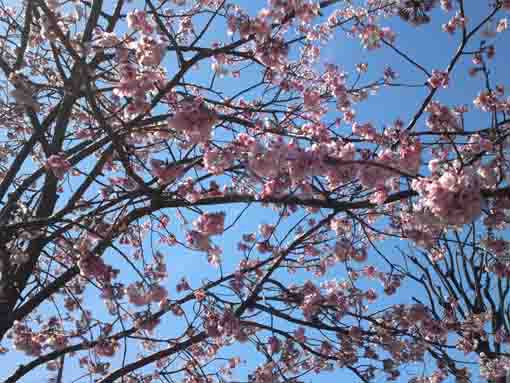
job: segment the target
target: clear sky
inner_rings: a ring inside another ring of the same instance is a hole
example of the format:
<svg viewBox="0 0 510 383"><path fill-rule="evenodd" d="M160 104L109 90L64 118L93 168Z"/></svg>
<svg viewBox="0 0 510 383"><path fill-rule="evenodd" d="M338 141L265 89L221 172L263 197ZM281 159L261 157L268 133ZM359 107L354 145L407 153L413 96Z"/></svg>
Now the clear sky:
<svg viewBox="0 0 510 383"><path fill-rule="evenodd" d="M368 63L368 71L360 83L366 83L379 78L382 68L389 65L400 74L399 80L403 83L422 84L427 80L425 76L407 63L387 46L374 51L368 51L362 47L358 39L349 38L341 31L322 49L322 57L318 67L327 63L337 64L349 74L352 82L356 75L356 63ZM439 27L449 19L437 8L432 14L433 23L416 28L406 25L399 20L387 20L382 23L394 28L397 35L396 46L430 71L434 69L444 70L459 45L459 35L448 36ZM406 122L410 120L427 94L427 88L401 87L397 89L382 89L378 94L356 107L360 122L372 122L376 128L381 129L398 118ZM203 254L186 251L181 248L161 248L167 256L169 276L167 284L172 298L177 296L175 285L184 275L193 287L197 287L205 278L214 279L219 272L212 268ZM236 246L241 233L253 232L261 222L273 223L275 216L269 210L254 206L249 209L230 231L214 242L224 250L224 273L233 270L239 261ZM471 66L470 57L463 57L451 76L451 86L447 89L439 91L436 99L447 104L468 104L472 110L472 101L483 86L481 77L468 78L467 71ZM509 86L508 64L510 57L510 50L500 50L494 60L494 80ZM218 86L227 94L233 94L252 80L249 72L241 73L240 80L228 77L216 79ZM352 375L344 370L338 370L331 374L310 375L302 380L306 382L325 383L351 380ZM472 17L468 23L468 27L474 25L478 19L486 16L487 2L480 0L466 0L466 13ZM7 376L21 363L26 363L27 359L20 354L10 353L1 357L5 367L0 370L0 378ZM247 367L262 361L257 353L236 344L230 352L233 356L238 355L247 360ZM479 129L490 124L489 116L472 112L467 114L466 129ZM395 302L410 303L413 296L421 298L413 285L404 286L395 298ZM161 334L172 334L178 331L176 319L169 315L157 331ZM252 15L267 4L263 1L246 0L236 2ZM208 83L212 77L209 68L200 67L188 79ZM387 241L379 247L385 254L396 255L395 247L407 248L405 242ZM201 46L216 40L226 41L225 28L218 27L205 39ZM225 208L228 226L245 206L235 205ZM39 383L44 375L44 368L37 373L30 374L22 380L26 383ZM420 364L404 372L399 382L404 382L410 376L429 366ZM65 383L70 383L74 373L74 362L66 361ZM101 302L96 298L97 292L89 289L88 296L99 311L104 313ZM319 280L344 277L343 270L334 269ZM175 231L182 233L181 224L173 212L169 211ZM294 276L286 276L289 283L311 277L301 272ZM169 73L176 67L170 54L166 59ZM378 265L382 262L374 251L370 253L370 261ZM141 8L142 0L131 2L130 8ZM107 260L115 263L116 254L108 253ZM122 267L122 276L128 276L132 273ZM247 368L241 367L238 371L241 379ZM470 48L476 48L480 41L475 39ZM424 127L423 117L417 125L420 130ZM151 242L149 237L144 244L149 250ZM380 287L374 282L374 287L381 291ZM334 118L334 113L325 118ZM105 0L107 7L111 0ZM385 299L385 303L393 302ZM382 375L380 381L385 381Z"/></svg>

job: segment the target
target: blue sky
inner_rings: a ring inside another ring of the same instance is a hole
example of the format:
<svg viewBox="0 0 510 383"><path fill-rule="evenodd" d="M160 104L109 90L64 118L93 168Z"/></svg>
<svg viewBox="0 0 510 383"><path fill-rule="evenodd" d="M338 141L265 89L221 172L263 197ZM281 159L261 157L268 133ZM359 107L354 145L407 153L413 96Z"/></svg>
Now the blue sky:
<svg viewBox="0 0 510 383"><path fill-rule="evenodd" d="M339 31L323 50L323 55L318 67L326 63L336 63L354 79L356 75L355 64L367 62L369 66L366 78L361 80L361 84L379 78L382 67L389 65L400 74L399 82L425 83L426 78L388 48L384 48L374 51L366 51L357 39L348 38ZM429 70L445 68L459 44L459 35L449 36L440 30L440 25L448 20L439 10L434 10L432 24L416 28L406 25L399 20L386 20L381 23L393 27L397 35L396 46ZM379 129L399 118L406 122L410 120L427 93L427 88L402 88L383 89L364 103L356 106L359 121L370 121ZM193 287L200 285L205 278L212 279L217 276L218 271L211 267L203 254L187 251L177 247L166 249L161 250L166 254L169 276L167 284L170 288L171 297L177 297L174 286L184 275ZM241 233L253 232L260 223L274 223L276 215L268 210L253 205L230 231L215 241L224 251L224 271L228 272L236 266L239 259L236 245ZM467 56L462 58L452 75L450 88L439 91L436 99L447 104L469 104L472 111L472 100L483 86L481 77L468 78L466 71L471 65ZM219 88L227 94L233 94L241 87L254 80L249 71L241 74L240 80L227 77L216 79ZM508 75L505 65L510 59L510 51L499 50L493 62L494 79L508 86ZM472 17L468 25L474 25L477 20L485 16L487 7L485 1L468 1L466 5L466 13ZM316 376L310 375L303 381L323 383L352 378L346 370L338 370L333 373ZM26 362L26 358L16 353L10 353L2 359L7 368L0 373L0 377L10 375L17 365ZM249 351L243 346L235 346L227 352L231 355L240 354L252 367L262 360L254 350ZM490 116L473 111L467 117L467 129L478 129L488 125ZM187 80L209 83L212 75L205 61ZM412 295L416 293L413 285L403 286L395 300L386 300L387 303L399 302L410 303ZM157 333L171 334L178 331L175 318L167 316ZM243 205L234 205L223 208L217 207L209 211L226 210L228 225L243 209ZM225 29L219 25L200 46L204 46L214 40L226 41ZM263 1L238 1L252 15L267 4ZM93 311L104 312L101 302L95 299L97 292L91 289L87 293ZM394 254L396 245L406 245L395 241L388 241L379 245L384 254ZM343 268L335 268L321 279L345 278ZM311 277L302 272L291 276L281 276L282 280L289 283ZM23 382L34 383L41 381L41 369L23 378ZM74 363L66 360L65 383L72 381ZM174 230L182 234L182 226L172 212L168 211ZM430 366L418 364L405 373L401 381L408 376ZM166 62L169 74L175 67L172 56L168 55ZM377 265L382 262L376 253L371 252L370 260ZM109 262L118 263L117 255L110 253L106 256ZM140 8L140 1L134 1L129 8ZM474 40L468 51L476 48L480 40ZM132 273L122 267L122 275L129 277ZM424 129L423 117L418 123L418 129ZM239 378L248 368L239 368ZM144 244L149 251L150 238ZM335 118L334 112L325 118ZM507 36L499 36L495 39L501 40ZM129 353L136 353L133 347ZM385 381L381 375L380 381Z"/></svg>

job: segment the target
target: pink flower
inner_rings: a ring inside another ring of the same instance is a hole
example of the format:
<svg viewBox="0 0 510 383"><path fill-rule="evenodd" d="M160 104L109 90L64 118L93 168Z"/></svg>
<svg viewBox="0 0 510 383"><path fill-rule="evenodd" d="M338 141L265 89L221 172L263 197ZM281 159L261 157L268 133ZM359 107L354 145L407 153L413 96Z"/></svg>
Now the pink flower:
<svg viewBox="0 0 510 383"><path fill-rule="evenodd" d="M275 226L273 225L265 224L261 224L259 227L259 231L264 239L269 239L275 229Z"/></svg>
<svg viewBox="0 0 510 383"><path fill-rule="evenodd" d="M500 19L496 27L496 32L500 33L507 30L509 26L509 23L507 18Z"/></svg>
<svg viewBox="0 0 510 383"><path fill-rule="evenodd" d="M465 26L466 20L461 16L460 12L456 12L458 13L450 19L447 23L442 26L443 31L448 32L446 33L453 34L456 30L458 28L462 28L464 24Z"/></svg>
<svg viewBox="0 0 510 383"><path fill-rule="evenodd" d="M451 132L460 131L462 128L458 114L451 109L435 101L431 101L425 110L426 112L431 113L427 119L426 124L432 131L445 132Z"/></svg>
<svg viewBox="0 0 510 383"><path fill-rule="evenodd" d="M12 327L13 339L13 345L16 350L23 351L26 355L31 356L39 356L42 352L42 346L41 341L37 338L30 328L23 324L19 322L15 322Z"/></svg>
<svg viewBox="0 0 510 383"><path fill-rule="evenodd" d="M195 230L192 230L187 232L186 237L187 242L189 246L195 249L203 251L209 251L211 248L211 244L209 238L209 236L200 232Z"/></svg>
<svg viewBox="0 0 510 383"><path fill-rule="evenodd" d="M232 166L234 159L234 153L228 149L222 150L207 148L205 149L203 159L205 168L213 174L218 175L222 173L226 169Z"/></svg>
<svg viewBox="0 0 510 383"><path fill-rule="evenodd" d="M148 21L146 17L146 13L143 11L137 9L132 12L128 13L127 20L128 28L132 29L139 30L146 34L150 34L153 32L153 28Z"/></svg>
<svg viewBox="0 0 510 383"><path fill-rule="evenodd" d="M352 133L355 135L361 136L363 138L368 140L372 140L376 137L376 133L377 134L375 129L371 123L360 124L358 123L354 123L352 127Z"/></svg>
<svg viewBox="0 0 510 383"><path fill-rule="evenodd" d="M200 302L205 300L207 296L206 291L202 289L197 289L199 290L194 291L194 293L193 293L196 300Z"/></svg>
<svg viewBox="0 0 510 383"><path fill-rule="evenodd" d="M446 171L438 178L433 176L429 179L419 180L413 180L411 187L419 193L423 198L422 203L426 207L437 217L442 221L451 225L461 225L470 223L477 218L481 214L482 202L480 191L481 184L479 175L471 171L465 171L459 174L453 171Z"/></svg>
<svg viewBox="0 0 510 383"><path fill-rule="evenodd" d="M149 332L153 332L155 328L159 325L160 321L160 319L154 318L146 318L142 317L135 320L135 327L139 329L148 331Z"/></svg>
<svg viewBox="0 0 510 383"><path fill-rule="evenodd" d="M176 286L176 291L179 293L183 291L186 291L191 289L190 285L189 284L185 278L183 276L180 281Z"/></svg>
<svg viewBox="0 0 510 383"><path fill-rule="evenodd" d="M217 117L215 113L207 108L203 102L199 99L195 99L194 101L184 101L179 105L177 113L167 121L170 129L182 133L184 139L190 144L206 143L210 138L213 126L217 119Z"/></svg>
<svg viewBox="0 0 510 383"><path fill-rule="evenodd" d="M152 174L158 178L158 182L163 184L170 183L174 181L182 175L182 168L178 166L174 166L165 164L165 162L155 159L151 159Z"/></svg>
<svg viewBox="0 0 510 383"><path fill-rule="evenodd" d="M457 179L458 179L457 175L452 173L453 172L446 172L439 178L438 183L444 188L448 190L456 190L454 189L457 185Z"/></svg>
<svg viewBox="0 0 510 383"><path fill-rule="evenodd" d="M150 294L148 294L137 284L131 284L126 288L125 292L128 298L128 301L136 306L143 306L148 305L151 299Z"/></svg>
<svg viewBox="0 0 510 383"><path fill-rule="evenodd" d="M378 296L376 291L373 289L371 288L367 290L365 294L365 298L369 301L367 302L372 302L376 301Z"/></svg>
<svg viewBox="0 0 510 383"><path fill-rule="evenodd" d="M428 80L428 84L433 88L438 88L440 87L447 88L449 84L449 76L447 72L443 71L432 70L432 75Z"/></svg>
<svg viewBox="0 0 510 383"><path fill-rule="evenodd" d="M250 157L248 165L253 172L260 177L277 178L280 172L280 168L282 160L280 154L277 150L266 150L261 148L256 152L250 153Z"/></svg>
<svg viewBox="0 0 510 383"><path fill-rule="evenodd" d="M321 107L320 103L321 101L321 95L319 91L314 89L309 89L304 92L304 93L303 97L305 110L315 112L315 111L319 111Z"/></svg>
<svg viewBox="0 0 510 383"><path fill-rule="evenodd" d="M489 112L496 108L498 104L498 100L496 96L491 92L487 91L483 91L478 94L478 95L474 100L473 102L475 106L482 110L482 111Z"/></svg>
<svg viewBox="0 0 510 383"><path fill-rule="evenodd" d="M120 41L118 37L113 33L106 32L102 32L99 37L96 43L99 47L108 48L112 48L120 44Z"/></svg>
<svg viewBox="0 0 510 383"><path fill-rule="evenodd" d="M155 285L151 287L150 292L150 297L151 301L156 303L158 302L162 302L166 300L168 296L168 292L166 288L160 285Z"/></svg>
<svg viewBox="0 0 510 383"><path fill-rule="evenodd" d="M200 216L198 220L194 224L197 230L203 234L209 236L222 234L224 230L224 225L225 213L221 212L217 213L206 213Z"/></svg>
<svg viewBox="0 0 510 383"><path fill-rule="evenodd" d="M431 159L429 162L428 167L432 174L437 173L440 168L442 161L438 159Z"/></svg>
<svg viewBox="0 0 510 383"><path fill-rule="evenodd" d="M453 9L453 5L451 0L441 0L440 2L441 8L445 11L451 11Z"/></svg>
<svg viewBox="0 0 510 383"><path fill-rule="evenodd" d="M380 29L377 25L371 24L367 24L359 33L359 38L361 39L363 47L369 50L375 49L381 46L380 40L384 39L389 42L394 42L395 38L395 33L386 27Z"/></svg>
<svg viewBox="0 0 510 383"><path fill-rule="evenodd" d="M390 82L398 77L398 74L389 66L385 68L384 73L384 78L385 82L389 83Z"/></svg>
<svg viewBox="0 0 510 383"><path fill-rule="evenodd" d="M510 243L507 241L500 239L489 239L485 241L484 240L484 244L486 248L487 248L498 257L502 257L506 255L510 249Z"/></svg>
<svg viewBox="0 0 510 383"><path fill-rule="evenodd" d="M400 147L399 152L400 156L399 163L400 168L411 174L417 174L419 170L421 162L421 145L419 141L409 142L405 143Z"/></svg>
<svg viewBox="0 0 510 383"><path fill-rule="evenodd" d="M378 205L382 205L386 200L388 197L387 189L381 188L374 192L370 198L370 202L375 204Z"/></svg>
<svg viewBox="0 0 510 383"><path fill-rule="evenodd" d="M95 352L100 356L109 357L113 357L115 354L119 346L118 342L115 340L109 340L107 341L100 341L94 348Z"/></svg>
<svg viewBox="0 0 510 383"><path fill-rule="evenodd" d="M362 248L358 249L352 249L355 250L351 252L351 259L355 261L361 263L366 261L368 257L368 253L366 249Z"/></svg>
<svg viewBox="0 0 510 383"><path fill-rule="evenodd" d="M368 265L370 266L365 266L364 270L363 268L363 273L366 277L370 279L374 279L375 278L377 274L377 269L374 267L376 266Z"/></svg>
<svg viewBox="0 0 510 383"><path fill-rule="evenodd" d="M156 66L160 64L164 57L166 53L167 43L162 41L158 41L153 38L149 36L142 36L136 45L136 53L138 61L141 65L152 66Z"/></svg>
<svg viewBox="0 0 510 383"><path fill-rule="evenodd" d="M484 188L493 188L497 186L498 180L498 168L496 163L488 163L490 164L480 166L478 170L478 175L479 175Z"/></svg>
<svg viewBox="0 0 510 383"><path fill-rule="evenodd" d="M67 346L68 342L66 336L58 334L56 334L51 336L46 340L45 344L55 350L60 350Z"/></svg>
<svg viewBox="0 0 510 383"><path fill-rule="evenodd" d="M95 278L100 280L104 280L108 281L110 279L110 268L104 262L101 257L96 256L91 254L87 254L79 257L78 266L80 270L80 274L87 277L91 278Z"/></svg>

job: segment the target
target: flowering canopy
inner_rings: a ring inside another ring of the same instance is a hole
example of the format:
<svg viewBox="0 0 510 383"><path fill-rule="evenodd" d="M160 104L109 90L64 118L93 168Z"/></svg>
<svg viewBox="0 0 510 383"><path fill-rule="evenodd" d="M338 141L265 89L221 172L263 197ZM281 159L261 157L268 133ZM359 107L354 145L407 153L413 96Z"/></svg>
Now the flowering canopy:
<svg viewBox="0 0 510 383"><path fill-rule="evenodd" d="M510 273L508 231L510 220L510 129L507 69L497 66L500 49L507 50L510 1L420 0L270 0L255 10L249 1L209 0L26 0L12 7L0 4L0 78L4 90L0 97L0 333L3 382L28 382L40 372L54 381L219 383L224 382L299 382L336 371L359 381L469 382L479 377L495 382L510 370ZM356 44L359 58L335 59L343 41ZM420 36L422 59L408 53L406 36ZM392 118L389 108L399 99L399 118ZM379 53L389 65L371 65ZM446 41L437 55L436 36ZM410 367L426 365L419 374Z"/></svg>

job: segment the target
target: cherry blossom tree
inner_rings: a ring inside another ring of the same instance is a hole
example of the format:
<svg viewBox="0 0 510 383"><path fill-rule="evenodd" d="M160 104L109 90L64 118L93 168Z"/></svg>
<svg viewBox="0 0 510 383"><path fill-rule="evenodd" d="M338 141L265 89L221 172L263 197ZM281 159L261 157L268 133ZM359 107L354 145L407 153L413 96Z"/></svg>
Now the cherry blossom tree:
<svg viewBox="0 0 510 383"><path fill-rule="evenodd" d="M334 372L361 382L398 380L418 383L500 381L510 368L510 272L508 230L510 219L510 108L508 67L496 64L510 45L508 34L509 0L274 0L254 5L250 1L208 0L29 0L10 2L0 1L0 117L0 354L3 382L112 382L253 383L321 381ZM342 44L356 44L359 57L337 58ZM409 52L409 41L420 41L419 50ZM397 108L400 118L392 118L390 108Z"/></svg>

